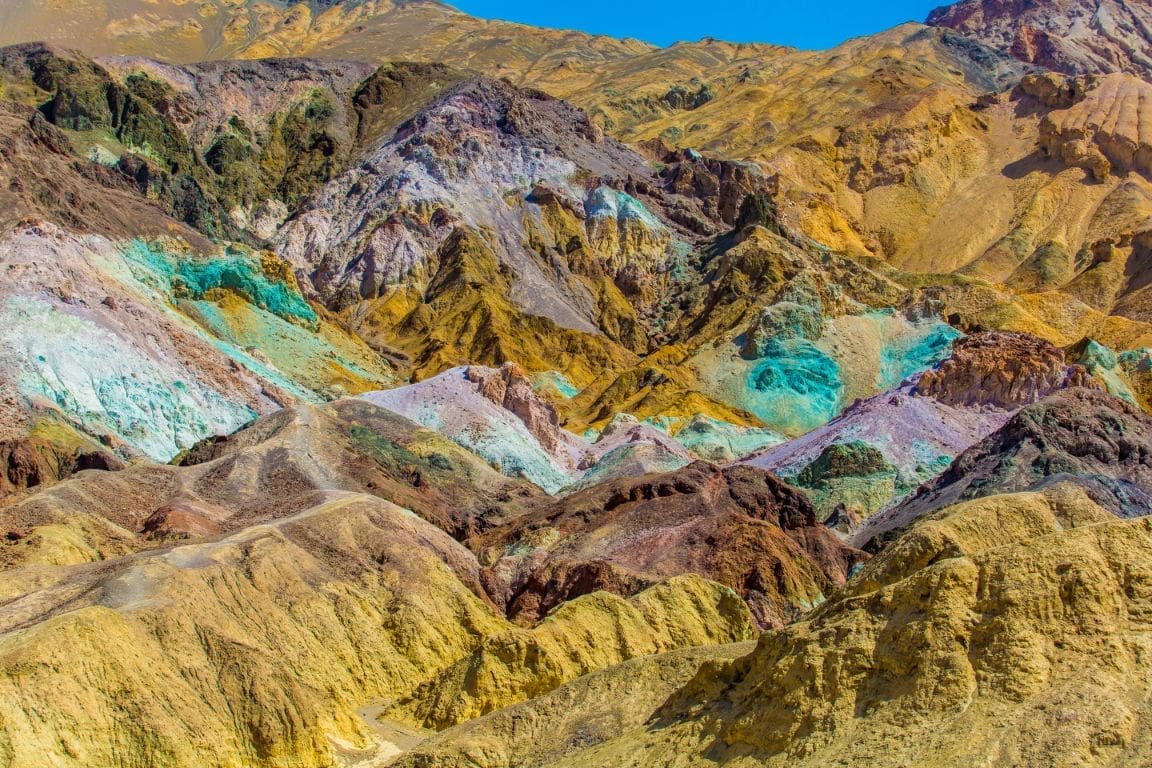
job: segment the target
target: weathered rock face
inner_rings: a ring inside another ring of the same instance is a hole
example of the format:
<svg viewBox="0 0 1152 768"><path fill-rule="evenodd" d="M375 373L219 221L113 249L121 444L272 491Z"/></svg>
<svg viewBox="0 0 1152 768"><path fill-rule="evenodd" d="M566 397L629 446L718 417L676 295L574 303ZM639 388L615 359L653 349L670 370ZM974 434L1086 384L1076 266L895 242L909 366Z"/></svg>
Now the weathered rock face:
<svg viewBox="0 0 1152 768"><path fill-rule="evenodd" d="M0 236L0 261L7 276L0 297L0 329L2 439L23 437L43 418L59 419L125 457L142 456L165 462L207 436L230 433L260 415L289 404L376 389L393 381L391 370L366 344L317 314L302 297L290 270L271 254L235 247L193 249L184 239L121 241L98 235L79 235L45 222L26 222ZM186 231L153 209L158 225Z"/></svg>
<svg viewBox="0 0 1152 768"><path fill-rule="evenodd" d="M1152 507L1152 420L1139 408L1119 398L1097 390L1079 388L1060 391L1020 411L999 430L960 455L948 470L901 504L869 521L852 539L859 545L877 546L893 537L892 532L906 526L921 516L956 502L997 494L1032 490L1062 480L1082 484L1093 499L1116 515L1128 517L1148 514Z"/></svg>
<svg viewBox="0 0 1152 768"><path fill-rule="evenodd" d="M941 7L932 12L926 22L930 25L951 28L1026 62L1061 72L1080 74L1124 72L1147 79L1152 73L1152 9L1139 0L1047 0L1043 2L1029 2L1025 0L964 0L953 5Z"/></svg>
<svg viewBox="0 0 1152 768"><path fill-rule="evenodd" d="M776 303L762 310L746 333L743 354L750 358L760 358L769 355L773 343L802 339L810 341L818 340L821 334L823 322L821 303L817 300L810 303L800 303L792 301L784 301Z"/></svg>
<svg viewBox="0 0 1152 768"><path fill-rule="evenodd" d="M399 768L512 768L519 765L547 765L561 757L639 727L648 721L672 693L685 686L706 663L731 660L749 653L755 646L755 642L685 649L631 660L623 664L586 675L550 692L496 711L481 719L460 724L430 736L392 763Z"/></svg>
<svg viewBox="0 0 1152 768"><path fill-rule="evenodd" d="M522 369L513 363L506 363L497 370L471 366L465 372L465 377L478 385L481 394L495 404L509 411L522 421L529 431L549 453L558 453L562 448L563 439L555 406L535 393L531 383Z"/></svg>
<svg viewBox="0 0 1152 768"><path fill-rule="evenodd" d="M915 393L954 406L988 405L1008 410L1013 410L1033 403L1060 389L1071 387L1100 387L1083 366L1066 364L1064 352L1044 340L1024 334L998 333L979 333L956 340L953 345L953 356L934 369L924 373L916 383Z"/></svg>
<svg viewBox="0 0 1152 768"><path fill-rule="evenodd" d="M19 439L0 441L0 497L13 493L53 484L83 470L115 471L124 468L124 462L109 451L93 446L75 446L61 445L43 437L33 436Z"/></svg>
<svg viewBox="0 0 1152 768"><path fill-rule="evenodd" d="M1059 87L1059 91L1071 95L1062 108L1047 114L1040 124L1039 146L1048 156L1059 158L1069 165L1084 168L1097 180L1107 180L1111 174L1122 176L1134 171L1152 177L1152 148L1148 138L1152 131L1152 114L1144 105L1152 102L1152 84L1132 76L1114 74L1101 77L1069 79L1068 83Z"/></svg>
<svg viewBox="0 0 1152 768"><path fill-rule="evenodd" d="M385 286L411 283L425 285L435 272L434 255L443 241L457 226L524 229L501 196L529 194L524 179L547 182L583 207L584 193L573 188L570 178L579 170L595 176L623 177L643 172L641 161L617 143L599 137L577 110L539 94L523 93L496 81L472 80L451 90L402 127L395 138L374 148L367 164L340 177L280 235L281 248L299 268L308 270L318 291L329 299L346 293L359 298L375 298ZM535 281L543 296L523 298L541 304L552 298L562 306L569 303L544 279L519 241L494 243L502 262L517 270L520 281ZM356 273L348 274L345 265L355 265Z"/></svg>
<svg viewBox="0 0 1152 768"><path fill-rule="evenodd" d="M8 101L0 102L0 229L6 230L27 217L44 218L75 230L148 237L170 230L161 211L133 193L132 186L117 173L82 160L75 155L70 140L35 109ZM186 230L188 236L194 236L191 230Z"/></svg>
<svg viewBox="0 0 1152 768"><path fill-rule="evenodd" d="M590 672L641 656L662 653L681 647L721 645L751 639L757 632L747 606L731 590L693 575L677 577L625 599L603 592L581 596L559 607L533 629L516 629L487 638L474 652L428 680L391 708L385 716L440 730L539 695Z"/></svg>
<svg viewBox="0 0 1152 768"><path fill-rule="evenodd" d="M363 164L329 183L277 236L278 249L307 275L321 297L336 307L381 297L398 288L443 287L443 269L454 244L464 237L491 251L496 266L510 285L509 298L521 312L547 318L561 327L590 334L607 334L623 345L642 351L650 344L642 329L657 327L666 313L678 311L667 300L690 282L690 255L702 237L726 231L736 222L731 208L768 182L758 170L686 156L674 158L658 176L640 155L608 137L577 108L537 92L517 89L501 81L476 78L453 87L401 127L393 138L372 148ZM687 179L697 164L702 168L697 183Z"/></svg>
<svg viewBox="0 0 1152 768"><path fill-rule="evenodd" d="M747 599L761 626L778 626L822 601L834 586L842 582L860 556L817 523L813 509L803 494L764 472L743 466L722 470L701 462L675 472L601 484L546 504L513 525L491 531L468 541L487 565L485 580L494 601L507 606L508 615L519 621L534 621L565 600L600 589L627 595L676 573L696 573L729 586Z"/></svg>
<svg viewBox="0 0 1152 768"><path fill-rule="evenodd" d="M846 591L803 622L762 636L757 651L731 664L710 665L665 705L659 717L617 738L553 761L553 767L638 765L678 768L690 766L822 766L834 761L890 767L905 765L965 766L986 763L1070 765L1134 765L1149 761L1149 746L1141 731L1149 714L1144 660L1151 651L1142 619L1152 608L1148 586L1152 577L1152 520L1117 521L1076 489L1055 488L1044 493L998 496L962 504L913 529L891 549L867 565Z"/></svg>
<svg viewBox="0 0 1152 768"><path fill-rule="evenodd" d="M109 58L98 63L76 53L36 44L0 48L0 77L17 98L36 105L47 121L71 133L78 152L94 161L92 170L111 169L176 218L209 235L258 242L266 241L304 196L345 168L358 149L386 134L440 90L462 77L446 67L402 64L382 67L349 62L326 63L299 59L212 63L181 67L141 58Z"/></svg>
<svg viewBox="0 0 1152 768"><path fill-rule="evenodd" d="M1053 72L1042 72L1025 75L1017 87L1018 91L1037 100L1046 107L1053 109L1068 109L1084 99L1087 91L1099 84L1099 76L1090 76L1073 77Z"/></svg>
<svg viewBox="0 0 1152 768"><path fill-rule="evenodd" d="M686 199L702 201L702 208L696 212L684 206L669 208L669 217L693 230L705 233L714 231L717 222L740 229L753 224L767 225L775 223L775 204L771 196L775 189L774 180L769 179L767 185L761 171L755 165L730 161L714 157L705 157L694 150L670 148L662 139L640 144L641 151L656 158L662 166L660 176L665 189Z"/></svg>
<svg viewBox="0 0 1152 768"><path fill-rule="evenodd" d="M398 413L436 431L478 455L507 475L525 478L550 492L557 492L579 477L578 465L588 448L587 443L559 428L554 406L534 393L515 365L509 364L497 369L475 366L451 369L435 377L413 385L364 395L368 401Z"/></svg>

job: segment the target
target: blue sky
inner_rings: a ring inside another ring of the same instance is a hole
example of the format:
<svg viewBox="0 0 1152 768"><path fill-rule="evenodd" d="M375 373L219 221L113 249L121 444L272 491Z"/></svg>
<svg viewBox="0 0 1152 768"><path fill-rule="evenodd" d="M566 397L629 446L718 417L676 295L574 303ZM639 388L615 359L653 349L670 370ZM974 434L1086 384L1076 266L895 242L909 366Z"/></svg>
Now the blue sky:
<svg viewBox="0 0 1152 768"><path fill-rule="evenodd" d="M660 45L709 36L732 41L776 43L811 49L831 47L850 37L877 32L910 20L923 21L931 9L947 1L892 0L888 2L833 0L699 0L690 3L676 0L494 0L447 0L454 6L475 16L503 19L541 26L576 29L619 37L635 37Z"/></svg>

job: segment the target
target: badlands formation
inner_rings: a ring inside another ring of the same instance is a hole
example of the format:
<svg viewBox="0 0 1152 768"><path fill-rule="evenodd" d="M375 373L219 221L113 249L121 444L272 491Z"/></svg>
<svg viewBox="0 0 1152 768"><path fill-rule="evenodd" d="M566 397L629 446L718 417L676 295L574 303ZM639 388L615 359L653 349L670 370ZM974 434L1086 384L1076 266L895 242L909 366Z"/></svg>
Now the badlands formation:
<svg viewBox="0 0 1152 768"><path fill-rule="evenodd" d="M434 0L27 1L0 6L0 767L9 768L240 768L624 766L1134 766L1152 763L1152 41L1152 10L1144 0L966 1L825 52L703 40L669 47L473 18Z"/></svg>

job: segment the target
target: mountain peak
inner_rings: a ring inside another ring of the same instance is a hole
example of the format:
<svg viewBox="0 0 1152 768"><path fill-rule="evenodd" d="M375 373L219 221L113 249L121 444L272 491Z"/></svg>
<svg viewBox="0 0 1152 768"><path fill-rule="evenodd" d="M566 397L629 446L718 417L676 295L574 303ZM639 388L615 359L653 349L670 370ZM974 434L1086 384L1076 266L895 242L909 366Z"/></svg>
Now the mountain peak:
<svg viewBox="0 0 1152 768"><path fill-rule="evenodd" d="M927 19L928 25L949 28L978 39L1023 61L1068 74L1086 74L1124 72L1148 79L1152 74L1152 5L1144 0L964 0L953 5L936 8Z"/></svg>

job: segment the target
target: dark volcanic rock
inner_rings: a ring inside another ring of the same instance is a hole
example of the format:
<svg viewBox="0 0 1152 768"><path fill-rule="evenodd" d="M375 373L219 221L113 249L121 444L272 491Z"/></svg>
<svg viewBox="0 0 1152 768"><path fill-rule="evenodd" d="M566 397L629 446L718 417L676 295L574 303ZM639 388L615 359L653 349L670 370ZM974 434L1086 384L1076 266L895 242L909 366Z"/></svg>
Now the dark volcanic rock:
<svg viewBox="0 0 1152 768"><path fill-rule="evenodd" d="M348 167L355 153L386 135L439 92L462 77L443 65L399 63L378 68L349 62L284 59L215 62L179 67L137 58L92 60L80 54L37 43L0 48L0 77L18 91L36 89L45 96L38 109L51 124L72 131L100 130L127 147L114 167L142 193L172 215L208 235L261 242L308 193Z"/></svg>
<svg viewBox="0 0 1152 768"><path fill-rule="evenodd" d="M797 477L798 482L805 486L812 486L826 480L853 477L862 477L883 472L895 473L895 468L878 449L860 440L847 443L835 443L825 448L818 458L804 468Z"/></svg>
<svg viewBox="0 0 1152 768"><path fill-rule="evenodd" d="M1080 388L1060 391L1018 413L1003 428L959 456L945 473L900 505L871 519L854 538L855 544L875 549L922 516L959 502L990 495L1035 490L1059 481L1070 481L1083 485L1094 500L1121 517L1143 516L1152 512L1152 419L1136 406L1102 391Z"/></svg>

